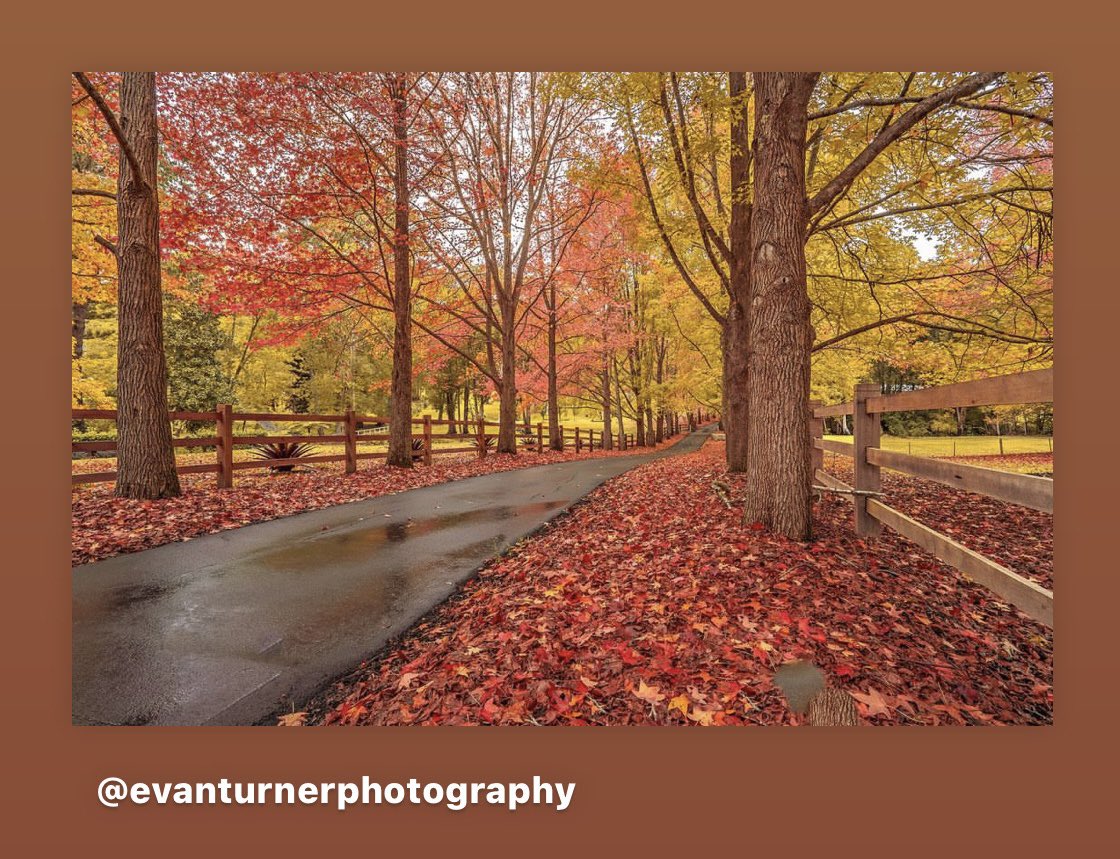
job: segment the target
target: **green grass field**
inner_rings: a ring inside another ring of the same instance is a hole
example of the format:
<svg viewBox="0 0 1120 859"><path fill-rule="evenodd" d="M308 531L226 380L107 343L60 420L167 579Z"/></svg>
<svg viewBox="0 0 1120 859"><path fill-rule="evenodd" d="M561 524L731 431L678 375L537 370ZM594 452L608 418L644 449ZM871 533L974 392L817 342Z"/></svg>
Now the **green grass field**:
<svg viewBox="0 0 1120 859"><path fill-rule="evenodd" d="M583 409L562 409L560 411L560 422L566 429L579 428L583 430L592 428L599 432L602 428L602 421L597 412ZM486 420L495 422L499 421L499 407L497 403L487 403L484 409ZM541 421L547 425L547 419L541 417L539 411L535 410L530 414L530 424L535 429L537 421ZM624 418L624 425L628 434L635 431L634 421ZM612 417L612 432L617 433L617 419ZM520 426L520 412L517 420ZM434 418L436 413L430 412Z"/></svg>
<svg viewBox="0 0 1120 859"><path fill-rule="evenodd" d="M906 438L883 435L880 445L883 449L928 457L996 455L1000 454L1000 438L995 436L934 437ZM1002 436L1004 454L1041 453L1053 452L1052 438L1047 436ZM828 435L827 439L849 443L853 440L851 436Z"/></svg>

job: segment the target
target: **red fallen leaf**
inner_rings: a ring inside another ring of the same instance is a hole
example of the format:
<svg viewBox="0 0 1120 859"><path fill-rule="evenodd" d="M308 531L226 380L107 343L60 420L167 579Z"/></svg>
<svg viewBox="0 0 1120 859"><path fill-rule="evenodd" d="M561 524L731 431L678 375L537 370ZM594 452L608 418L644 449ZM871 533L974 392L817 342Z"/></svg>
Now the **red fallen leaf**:
<svg viewBox="0 0 1120 859"><path fill-rule="evenodd" d="M774 664L792 658L810 659L837 682L860 678L858 706L876 723L1048 723L1052 706L1052 637L1046 631L891 532L866 545L852 534L850 508L842 499L824 498L815 506L814 542L804 546L742 525L741 512L727 509L711 491L713 479L727 480L738 498L746 491L742 476L726 474L720 448L708 445L697 454L650 463L603 485L556 525L487 567L452 601L308 711L327 724L337 724L342 703L366 708L355 720L362 724L694 724L687 712L709 713L712 724L794 723L784 697L772 682ZM884 474L885 493L902 493L918 507L966 520L969 507L954 490L930 489ZM1005 504L984 526L960 533L999 542L999 551L1015 553L1019 515ZM411 671L423 676L424 685L400 691L399 679ZM654 704L635 694L642 686L665 699ZM1031 563L1050 576L1048 559L1041 550ZM749 544L752 559L745 565L741 546ZM671 699L688 707L664 709Z"/></svg>
<svg viewBox="0 0 1120 859"><path fill-rule="evenodd" d="M495 722L499 720L503 710L495 703L493 699L489 699L484 703L480 709L480 715L486 721L491 722Z"/></svg>
<svg viewBox="0 0 1120 859"><path fill-rule="evenodd" d="M861 709L866 717L873 717L877 715L890 716L891 712L885 701L878 691L873 689L869 689L868 693L852 692L852 697L856 699L862 705Z"/></svg>
<svg viewBox="0 0 1120 859"><path fill-rule="evenodd" d="M651 704L656 704L665 700L666 696L660 692L658 686L647 686L644 680L640 680L638 689L632 692L638 698Z"/></svg>

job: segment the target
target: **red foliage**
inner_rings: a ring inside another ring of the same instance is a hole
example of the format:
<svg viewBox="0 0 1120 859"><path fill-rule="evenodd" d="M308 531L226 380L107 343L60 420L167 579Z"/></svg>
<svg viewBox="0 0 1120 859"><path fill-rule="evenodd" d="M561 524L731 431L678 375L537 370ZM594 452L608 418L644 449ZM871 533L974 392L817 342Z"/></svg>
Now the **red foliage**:
<svg viewBox="0 0 1120 859"><path fill-rule="evenodd" d="M773 680L775 667L791 659L812 659L834 684L855 694L863 719L875 724L1034 724L1052 721L1052 634L894 533L868 545L853 535L849 504L831 495L816 506L816 539L804 545L741 524L740 511L723 506L713 490L713 479L728 479L737 497L746 489L741 477L725 475L721 445L709 444L700 453L653 462L607 483L537 538L525 542L485 569L456 596L370 664L361 668L309 707L313 720L329 724L797 724ZM974 498L923 482L889 479L891 497L911 513L938 508L939 524L957 524ZM989 544L998 555L1020 552L1022 518L1015 508L1002 505L984 512ZM1035 559L1037 570L1049 569L1049 555Z"/></svg>

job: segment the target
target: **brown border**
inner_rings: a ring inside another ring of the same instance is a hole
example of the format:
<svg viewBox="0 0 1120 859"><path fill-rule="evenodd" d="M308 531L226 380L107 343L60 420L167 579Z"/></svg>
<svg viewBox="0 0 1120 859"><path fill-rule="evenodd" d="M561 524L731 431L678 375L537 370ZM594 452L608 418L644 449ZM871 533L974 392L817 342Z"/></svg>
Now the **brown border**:
<svg viewBox="0 0 1120 859"><path fill-rule="evenodd" d="M1115 787L1103 751L1114 746L1118 683L1112 682L1109 633L1116 627L1115 497L1101 441L1117 424L1109 345L1120 304L1107 258L1114 254L1117 119L1111 94L1116 12L1081 13L1073 3L958 4L750 4L735 0L617 5L597 0L551 4L434 2L345 4L196 2L168 5L149 3L38 3L6 11L2 87L4 198L1 211L8 318L3 339L5 399L21 408L7 412L5 428L27 432L5 455L4 697L3 844L79 847L82 856L156 849L161 855L277 849L288 856L320 849L543 855L698 854L725 844L744 856L771 847L796 856L812 845L828 845L830 855L925 852L1046 854L1064 845L1110 843ZM1045 67L1055 71L1061 107L1059 219L1061 360L1057 379L1062 413L1057 557L1063 573L1058 609L1057 724L1051 729L827 731L765 730L455 730L273 731L245 729L83 729L70 726L66 443L66 219L67 73L73 68L386 68L854 67L885 68ZM160 780L337 778L361 775L512 779L536 773L580 783L568 812L476 810L459 814L402 807L391 810L136 808L108 811L95 804L94 786L105 774Z"/></svg>

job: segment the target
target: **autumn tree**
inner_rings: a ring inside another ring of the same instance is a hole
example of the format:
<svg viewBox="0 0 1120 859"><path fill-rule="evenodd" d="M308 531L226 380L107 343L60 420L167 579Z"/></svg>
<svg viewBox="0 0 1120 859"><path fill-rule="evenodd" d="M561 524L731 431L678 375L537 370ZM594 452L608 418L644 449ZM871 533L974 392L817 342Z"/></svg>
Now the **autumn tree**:
<svg viewBox="0 0 1120 859"><path fill-rule="evenodd" d="M750 470L744 513L747 522L760 522L795 539L806 539L812 526L809 493L811 479L807 413L812 337L804 251L806 217L804 175L807 108L817 73L756 73L754 140L752 146L754 166L754 189L750 228L751 275L747 335L749 394L748 400L747 459Z"/></svg>
<svg viewBox="0 0 1120 859"><path fill-rule="evenodd" d="M411 218L418 184L436 168L423 104L432 97L439 76L397 73L278 74L274 75L177 75L171 109L175 120L172 146L181 203L175 211L175 235L194 267L208 278L217 304L228 311L279 311L290 336L298 337L340 314L358 316L372 332L380 329L382 316L392 318L389 465L411 468L412 344L412 301L421 284Z"/></svg>
<svg viewBox="0 0 1120 859"><path fill-rule="evenodd" d="M434 221L427 247L444 271L444 289L425 298L430 312L416 324L473 364L493 385L499 396L498 452L516 454L518 341L548 282L531 279L531 261L542 240L559 242L578 229L588 209L584 199L546 211L547 190L562 177L592 110L564 93L552 76L536 73L462 73L448 80L439 116L432 121L441 128L440 145L446 168L440 175L442 186L431 197L441 216ZM481 351L464 348L476 336L483 339Z"/></svg>
<svg viewBox="0 0 1120 859"><path fill-rule="evenodd" d="M160 217L158 184L159 140L155 73L149 72L125 72L119 76L119 117L87 76L79 71L74 77L99 109L119 146L117 193L117 243L106 242L117 261L118 309L117 414L117 466L116 495L127 498L152 499L179 496L180 490L168 414L166 357L164 351L160 243Z"/></svg>
<svg viewBox="0 0 1120 859"><path fill-rule="evenodd" d="M868 99L863 106L893 107L866 144L811 192L806 192L805 165L817 157L807 135L809 102L818 75L757 74L754 141L755 205L751 232L752 266L762 270L752 271L749 343L751 387L748 452L754 489L747 498L746 520L763 522L796 539L806 539L811 529L809 505L810 480L809 451L805 436L810 360L813 346L808 295L805 283L805 241L813 231L845 209L844 203L858 179L914 129L948 107L963 106L965 111L1006 111L998 101L990 101L1001 73L976 73L950 80L925 94L911 94L912 75L906 79L901 94L892 99ZM862 208L862 212L839 214L850 221L863 215L869 220L908 212L899 197L922 183L907 179L908 185ZM917 203L924 210L954 207L955 201ZM760 216L764 194L766 215ZM900 321L880 319L878 325ZM968 100L981 93L981 102ZM828 109L816 118L833 115ZM910 105L896 114L893 108ZM896 211L883 205L889 200Z"/></svg>

